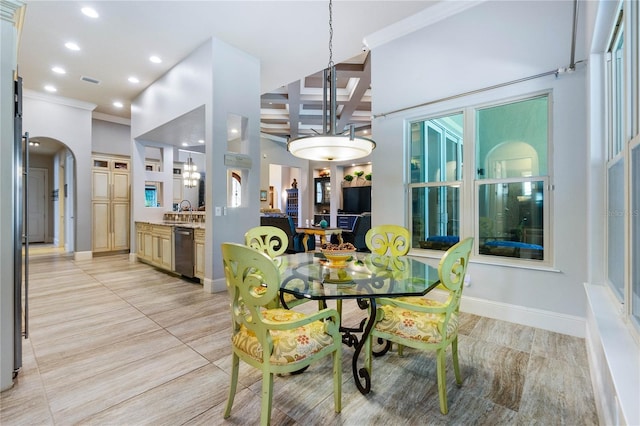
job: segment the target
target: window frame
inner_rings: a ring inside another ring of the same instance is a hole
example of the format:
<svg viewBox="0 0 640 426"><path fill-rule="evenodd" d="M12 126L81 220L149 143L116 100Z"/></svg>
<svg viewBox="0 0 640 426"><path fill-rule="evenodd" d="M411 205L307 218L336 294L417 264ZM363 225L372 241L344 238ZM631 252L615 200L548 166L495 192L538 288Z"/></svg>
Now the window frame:
<svg viewBox="0 0 640 426"><path fill-rule="evenodd" d="M438 111L405 119L405 158L407 206L406 211L410 234L413 235L412 198L414 188L455 186L459 187L460 239L472 234L478 242L479 232L479 194L479 185L492 183L494 179L478 179L475 169L476 162L477 128L476 112L481 109L511 104L542 97L547 98L547 126L546 175L541 175L519 178L509 178L508 181L544 181L543 197L544 259L540 260L480 254L478 244L474 244L473 254L476 261L499 265L538 269L553 269L555 262L553 243L553 178L552 174L553 168L552 156L553 148L553 90L546 89L513 96L476 103L452 109ZM462 167L461 179L453 181L428 182L425 177L422 182L411 182L411 131L412 124L437 119L459 113L463 113L462 164L472 164L473 166ZM442 250L414 248L427 256L442 256ZM508 178L495 180L504 184Z"/></svg>
<svg viewBox="0 0 640 426"><path fill-rule="evenodd" d="M633 300L633 267L640 264L640 252L634 253L632 235L635 215L640 213L632 211L634 196L640 197L640 190L637 183L632 182L633 175L632 150L640 147L640 86L638 80L640 76L640 30L637 25L640 20L640 5L632 1L620 1L614 20L611 24L610 37L603 53L604 59L602 64L604 71L602 85L604 89L604 134L603 151L605 155L604 198L606 214L613 214L609 210L611 193L609 189L610 182L609 169L621 162L624 168L623 186L620 190L623 198L624 236L624 240L618 248L622 252L623 262L623 287L621 292L612 284L609 273L609 258L612 254L609 240L610 232L608 219L605 224L604 249L605 256L604 275L605 285L609 288L612 298L621 304L620 311L630 328L635 339L640 343L640 315L633 317L634 303L640 303ZM623 44L621 69L617 69L617 64L614 59L613 50L622 37ZM616 93L623 93L622 99L616 97ZM620 89L616 91L616 84L620 85ZM620 141L616 140L616 136L621 137Z"/></svg>

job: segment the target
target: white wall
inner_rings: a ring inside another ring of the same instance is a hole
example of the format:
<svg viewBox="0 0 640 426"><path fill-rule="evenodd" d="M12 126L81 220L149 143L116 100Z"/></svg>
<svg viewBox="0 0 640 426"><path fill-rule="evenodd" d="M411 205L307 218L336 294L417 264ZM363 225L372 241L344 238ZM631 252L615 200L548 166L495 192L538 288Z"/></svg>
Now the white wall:
<svg viewBox="0 0 640 426"><path fill-rule="evenodd" d="M76 255L80 252L90 253L92 249L91 234L91 189L91 154L92 126L91 111L95 108L94 104L53 96L45 95L25 90L23 98L24 102L23 113L23 132L30 132L30 137L49 137L64 143L75 156L75 188L75 197L76 203L75 216L75 247Z"/></svg>
<svg viewBox="0 0 640 426"><path fill-rule="evenodd" d="M300 224L305 224L304 219L313 217L313 197L314 191L312 171L309 168L309 161L295 157L288 152L284 144L265 138L261 138L261 155L260 159L261 167L261 187L268 190L270 184L274 186L277 198L275 208L280 208L284 212L286 208L285 199L282 193L286 194L286 189L291 188L291 183L294 177L298 180L299 200L299 218ZM271 173L270 170L275 166L280 166L283 168L277 173ZM282 169L289 169L290 170L285 177ZM262 202L263 207L267 207L267 202Z"/></svg>
<svg viewBox="0 0 640 426"><path fill-rule="evenodd" d="M372 199L373 225L381 223L406 223L406 205L406 191L399 189L404 187L404 160L403 139L405 120L429 114L447 112L469 105L500 101L516 96L550 90L553 115L551 122L551 163L555 187L553 195L552 220L553 270L537 270L498 266L472 260L469 271L473 283L464 292L468 301L475 300L474 309L482 309L481 314L491 316L516 314L507 320L526 323L525 317L531 314L539 320L548 317L543 329L560 316L577 326L579 330L564 330L573 334L584 333L585 297L582 284L587 278L586 170L587 161L585 70L581 65L575 73L536 79L499 89L377 118L373 121L373 133L378 144L372 155L374 180ZM542 73L569 65L569 48L557 49L558 42L570 40L573 2L495 2L483 3L457 15L376 48L372 53L372 78L374 115ZM462 236L473 235L471 212L465 212ZM465 138L472 138L472 129L466 129ZM473 164L473 159L464 158L465 164ZM473 180L472 167L465 168ZM462 194L471 203L471 194Z"/></svg>
<svg viewBox="0 0 640 426"><path fill-rule="evenodd" d="M111 122L97 119L92 119L92 151L96 153L131 156L131 129L129 125Z"/></svg>
<svg viewBox="0 0 640 426"><path fill-rule="evenodd" d="M206 188L206 206L205 289L209 291L221 291L225 289L223 268L219 248L221 243L227 241L242 242L245 230L258 223L260 175L259 111L260 99L260 68L258 60L216 39L210 39L145 90L132 104L131 132L133 140L132 153L133 217L137 221L145 216L143 190L144 181L143 152L139 147L144 141L144 134L204 105L205 116ZM227 122L229 114L239 115L249 120L246 130L247 148L245 153L252 159L253 167L242 172L243 206L238 208L227 208L227 167L223 164L227 146ZM165 149L165 174L166 182L172 181L173 152ZM226 215L215 216L216 206Z"/></svg>

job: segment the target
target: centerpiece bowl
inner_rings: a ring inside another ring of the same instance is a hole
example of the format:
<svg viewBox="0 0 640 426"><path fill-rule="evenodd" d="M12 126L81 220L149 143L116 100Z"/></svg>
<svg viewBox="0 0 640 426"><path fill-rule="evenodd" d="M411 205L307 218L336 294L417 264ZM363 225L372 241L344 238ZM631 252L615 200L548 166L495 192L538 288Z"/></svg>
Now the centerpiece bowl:
<svg viewBox="0 0 640 426"><path fill-rule="evenodd" d="M343 250L321 249L322 254L329 260L331 266L344 266L348 260L354 256L356 251L355 249Z"/></svg>

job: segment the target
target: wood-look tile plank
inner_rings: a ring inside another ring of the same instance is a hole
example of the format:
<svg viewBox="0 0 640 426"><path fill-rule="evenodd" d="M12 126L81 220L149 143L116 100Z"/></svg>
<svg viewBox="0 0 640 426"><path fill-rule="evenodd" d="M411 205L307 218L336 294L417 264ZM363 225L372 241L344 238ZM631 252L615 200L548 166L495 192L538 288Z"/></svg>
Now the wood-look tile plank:
<svg viewBox="0 0 640 426"><path fill-rule="evenodd" d="M45 394L43 381L39 373L37 364L31 347L30 340L26 339L23 342L23 347L22 368L14 383L13 387L5 391L0 394L0 424L5 425L46 425L53 424L53 418L49 409L49 405Z"/></svg>
<svg viewBox="0 0 640 426"><path fill-rule="evenodd" d="M164 351L151 356L96 375L91 381L77 382L70 384L63 389L56 388L52 393L45 384L51 408L56 423L67 424L72 424L149 390L208 364L206 360L186 346L182 345Z"/></svg>
<svg viewBox="0 0 640 426"><path fill-rule="evenodd" d="M226 404L226 400L217 404L207 411L187 422L182 426L200 426L223 425L253 426L260 424L260 395L248 389L239 387L235 397L231 415L228 419L223 419L223 414ZM274 406L272 409L271 422L272 425L287 426L296 424L296 422ZM307 419L310 423L313 419Z"/></svg>
<svg viewBox="0 0 640 426"><path fill-rule="evenodd" d="M228 384L228 374L211 364L201 367L122 402L84 419L79 423L90 425L120 424L137 425L148 424L158 426L164 425L169 426L183 424L201 415L213 406L226 402L228 391L222 384ZM216 423L223 423L221 414Z"/></svg>
<svg viewBox="0 0 640 426"><path fill-rule="evenodd" d="M533 341L535 329L521 325L483 317L477 323L473 330L469 335L475 338L494 343L521 351L529 352Z"/></svg>
<svg viewBox="0 0 640 426"><path fill-rule="evenodd" d="M552 362L559 360L567 363L573 372L580 374L587 379L590 378L585 340L581 338L561 334L541 329L536 329L531 354L541 356L547 358Z"/></svg>
<svg viewBox="0 0 640 426"><path fill-rule="evenodd" d="M522 393L530 354L526 352L465 336L459 336L459 359L464 388L474 396L484 398L494 403L515 411L519 411L522 399Z"/></svg>
<svg viewBox="0 0 640 426"><path fill-rule="evenodd" d="M95 352L124 340L128 340L161 329L158 325L145 316L141 318L136 319L119 324L115 327L110 324L106 324L102 326L80 332L70 337L56 340L50 340L42 344L33 342L34 351L41 371L48 371L53 368L57 368L61 362L64 363L67 358L80 354Z"/></svg>
<svg viewBox="0 0 640 426"><path fill-rule="evenodd" d="M536 355L532 355L527 374L526 383L523 392L523 399L529 402L522 406L519 413L521 424L595 425L599 424L594 402L593 389L589 378L584 376L582 372L576 371L572 362L561 360L552 360L548 358Z"/></svg>
<svg viewBox="0 0 640 426"><path fill-rule="evenodd" d="M121 323L145 317L141 312L127 304L123 304L119 309L108 311L86 316L73 320L69 320L62 323L49 323L39 324L35 327L31 327L30 332L31 338L41 344L52 341L63 339L68 339L77 334L85 332L94 332L99 331L101 327L107 326L112 327L118 327Z"/></svg>
<svg viewBox="0 0 640 426"><path fill-rule="evenodd" d="M65 352L65 356L47 364L41 363L40 371L44 381L52 384L47 389L53 391L58 388L63 388L72 382L87 380L104 372L110 371L125 365L151 357L157 353L182 345L177 338L164 330L157 330L136 335L130 338L111 342L110 344L91 349L86 349L75 352Z"/></svg>

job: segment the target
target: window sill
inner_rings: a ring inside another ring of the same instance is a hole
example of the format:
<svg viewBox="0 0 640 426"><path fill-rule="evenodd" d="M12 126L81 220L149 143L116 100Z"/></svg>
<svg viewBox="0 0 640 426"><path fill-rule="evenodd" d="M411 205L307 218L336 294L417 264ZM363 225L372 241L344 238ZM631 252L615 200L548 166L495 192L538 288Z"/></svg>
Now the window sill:
<svg viewBox="0 0 640 426"><path fill-rule="evenodd" d="M470 258L470 263L512 268L561 273L562 271L550 265L540 263L534 264L525 260L523 261L512 261L501 259L494 259L496 256L477 255ZM438 251L418 249L411 249L408 254L410 256L422 258L436 259L439 260L446 251Z"/></svg>

